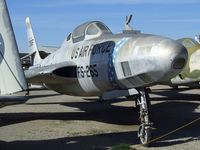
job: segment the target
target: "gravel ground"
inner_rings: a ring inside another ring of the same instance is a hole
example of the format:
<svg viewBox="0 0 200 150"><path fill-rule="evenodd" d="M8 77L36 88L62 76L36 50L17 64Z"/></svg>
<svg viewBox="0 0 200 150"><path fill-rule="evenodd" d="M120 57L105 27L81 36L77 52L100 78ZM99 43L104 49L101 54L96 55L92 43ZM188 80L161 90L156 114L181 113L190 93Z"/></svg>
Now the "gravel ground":
<svg viewBox="0 0 200 150"><path fill-rule="evenodd" d="M133 101L122 98L101 102L97 102L95 97L91 98L84 98L61 95L48 90L33 90L29 99L25 99L20 103L12 103L8 105L3 105L0 109L0 150L36 150L44 149L53 150L74 150L81 149L90 150L94 149L96 150L107 149L113 146L123 143L129 144L133 147L137 147L139 143L137 136L137 131L139 123L138 118L138 113L134 107L134 103ZM199 89L190 89L183 87L179 90L173 90L166 86L154 86L150 96L152 101L151 114L151 119L154 123L153 138L158 137L194 120L195 119L200 117L200 100ZM200 146L200 121L197 122L177 132L151 144L149 148L139 147L136 149L151 149L169 150L174 149L190 149L197 150ZM1 101L6 99L4 98L0 98Z"/></svg>

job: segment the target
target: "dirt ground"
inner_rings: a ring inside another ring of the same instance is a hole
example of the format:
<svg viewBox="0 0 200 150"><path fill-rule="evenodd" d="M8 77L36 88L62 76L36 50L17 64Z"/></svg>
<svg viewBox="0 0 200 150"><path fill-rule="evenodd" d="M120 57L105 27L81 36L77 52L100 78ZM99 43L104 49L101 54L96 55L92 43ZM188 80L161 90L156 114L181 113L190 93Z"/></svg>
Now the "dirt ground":
<svg viewBox="0 0 200 150"><path fill-rule="evenodd" d="M13 99L9 100L12 104L8 105L3 105L0 109L0 150L45 150L103 150L124 143L136 147L139 143L137 136L137 132L139 123L138 118L138 113L134 106L135 105L134 101L121 98L100 102L98 102L96 97L90 98L84 98L61 95L55 92L47 90L35 90L30 92L30 97L15 97L19 101L13 104ZM194 120L200 117L200 89L190 89L186 87L182 87L178 90L173 90L167 86L156 86L152 88L152 92L150 95L152 103L150 111L151 115L151 119L154 123L153 138L158 137ZM150 148L139 147L136 149L170 149L190 149L197 150L200 146L200 121L198 121L193 124L177 132L151 144ZM0 101L5 101L6 98L0 98Z"/></svg>

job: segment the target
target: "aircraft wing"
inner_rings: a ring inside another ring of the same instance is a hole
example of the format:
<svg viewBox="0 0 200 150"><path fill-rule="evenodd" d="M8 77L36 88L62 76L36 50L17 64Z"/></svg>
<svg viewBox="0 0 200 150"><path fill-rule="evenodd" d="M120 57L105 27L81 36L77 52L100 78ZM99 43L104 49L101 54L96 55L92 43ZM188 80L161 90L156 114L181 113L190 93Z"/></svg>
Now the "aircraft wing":
<svg viewBox="0 0 200 150"><path fill-rule="evenodd" d="M35 67L31 67L27 70L25 71L25 75L28 82L31 83L46 83L50 84L67 83L71 83L77 80L77 76L76 69L77 67L75 63L68 61L65 62L56 64L52 64L51 66Z"/></svg>

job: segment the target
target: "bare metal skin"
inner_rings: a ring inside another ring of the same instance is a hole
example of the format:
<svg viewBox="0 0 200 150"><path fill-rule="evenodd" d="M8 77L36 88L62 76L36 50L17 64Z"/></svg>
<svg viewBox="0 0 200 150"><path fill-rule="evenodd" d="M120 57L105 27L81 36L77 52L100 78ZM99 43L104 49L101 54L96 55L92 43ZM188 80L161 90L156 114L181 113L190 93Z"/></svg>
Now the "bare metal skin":
<svg viewBox="0 0 200 150"><path fill-rule="evenodd" d="M187 60L187 52L184 46L171 39L159 36L139 33L132 33L112 34L109 29L106 31L102 31L96 26L99 31L98 35L87 35L86 33L89 26L92 25L100 24L100 22L88 22L85 28L85 39L77 42L73 42L73 32L69 41L65 40L61 48L40 62L40 64L32 67L25 72L28 81L32 83L44 83L49 88L63 94L79 96L97 96L101 95L105 92L115 89L127 89L131 88L144 87L155 84L159 82L168 80L177 75L183 68ZM57 70L63 68L62 72Z"/></svg>

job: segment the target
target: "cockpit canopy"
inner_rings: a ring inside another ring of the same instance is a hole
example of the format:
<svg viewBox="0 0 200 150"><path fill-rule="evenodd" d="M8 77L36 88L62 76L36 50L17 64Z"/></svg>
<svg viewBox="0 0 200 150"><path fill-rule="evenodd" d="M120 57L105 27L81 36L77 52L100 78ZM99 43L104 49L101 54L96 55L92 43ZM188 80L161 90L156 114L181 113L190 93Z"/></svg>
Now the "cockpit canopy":
<svg viewBox="0 0 200 150"><path fill-rule="evenodd" d="M79 42L79 41L91 39L99 37L102 33L112 33L110 29L104 24L101 22L97 21L93 21L91 22L87 22L81 25L76 28L75 29L72 33L72 34L68 36L67 40L71 39L72 38L73 43Z"/></svg>

